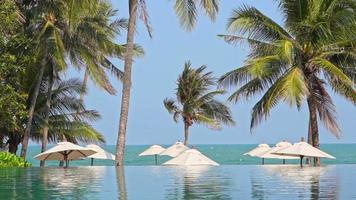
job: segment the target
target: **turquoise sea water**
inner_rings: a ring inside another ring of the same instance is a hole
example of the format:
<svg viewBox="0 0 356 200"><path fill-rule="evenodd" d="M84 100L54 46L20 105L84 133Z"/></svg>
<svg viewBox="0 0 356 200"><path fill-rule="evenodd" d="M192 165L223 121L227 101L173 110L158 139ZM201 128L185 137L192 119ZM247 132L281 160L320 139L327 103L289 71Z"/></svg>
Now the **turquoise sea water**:
<svg viewBox="0 0 356 200"><path fill-rule="evenodd" d="M261 159L245 156L242 154L257 146L256 145L244 144L237 144L235 145L196 145L196 148L204 154L222 165L245 165L243 164L253 165L261 163ZM321 149L338 158L334 160L328 159L322 159L322 164L356 164L356 144L322 144ZM154 165L154 157L140 157L137 155L150 146L148 145L128 145L126 148L125 165ZM40 146L30 146L27 158L34 166L39 166L39 161L32 158L40 152ZM81 160L79 161L73 161L69 164L72 166L85 166L90 165L90 160ZM107 161L95 160L94 165L113 165L113 161ZM266 159L265 164L277 164L282 162L280 160ZM111 146L104 146L103 148L110 152L115 153L115 146ZM47 166L57 166L58 162L48 161ZM168 157L159 157L159 162L162 163L170 158ZM296 163L299 161L295 161L287 161L287 163Z"/></svg>
<svg viewBox="0 0 356 200"><path fill-rule="evenodd" d="M167 199L171 200L186 199L209 199L213 200L226 199L325 199L334 199L347 200L356 198L355 182L356 170L356 165L340 165L328 165L320 167L306 167L302 169L295 165L226 165L214 167L179 167L157 166L127 166L123 168L116 168L112 166L76 167L65 168L49 167L45 168L35 167L24 169L16 168L0 169L0 199L8 200L47 199L76 199L80 200L91 199L150 200Z"/></svg>

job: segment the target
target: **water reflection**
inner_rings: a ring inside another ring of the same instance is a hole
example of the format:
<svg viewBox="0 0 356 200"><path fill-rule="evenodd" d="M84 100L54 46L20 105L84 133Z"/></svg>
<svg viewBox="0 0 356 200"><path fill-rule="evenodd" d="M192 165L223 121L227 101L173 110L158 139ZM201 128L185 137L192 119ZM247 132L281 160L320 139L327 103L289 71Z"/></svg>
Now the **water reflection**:
<svg viewBox="0 0 356 200"><path fill-rule="evenodd" d="M254 166L249 166L190 167L186 168L157 166L149 167L145 166L125 167L74 167L66 169L60 168L35 168L21 169L17 168L5 169L0 169L0 199L82 199L118 199L122 200L133 199L352 199L356 199L356 190L354 189L356 173L356 165L344 165L320 167L306 167L301 169L297 166L290 166L286 165L280 166L275 165L269 166Z"/></svg>
<svg viewBox="0 0 356 200"><path fill-rule="evenodd" d="M117 166L116 169L116 177L118 190L119 196L119 200L127 200L127 192L126 187L125 174L124 167L122 166Z"/></svg>
<svg viewBox="0 0 356 200"><path fill-rule="evenodd" d="M0 169L0 199L53 199L57 198L64 199L66 198L81 199L90 197L95 199L95 193L100 192L101 182L105 173L106 167L84 167L80 168L69 168L65 169L61 168L30 168L24 169L18 168Z"/></svg>
<svg viewBox="0 0 356 200"><path fill-rule="evenodd" d="M165 199L232 199L229 195L229 191L231 188L231 179L227 177L224 177L224 174L218 172L219 167L195 166L188 167L173 167L174 180L172 185L167 188L167 194Z"/></svg>
<svg viewBox="0 0 356 200"><path fill-rule="evenodd" d="M311 199L315 200L322 199L338 199L337 176L333 173L335 170L333 166L315 167L306 167L302 169L298 168L298 166L284 166L277 165L273 166L262 166L262 171L265 175L259 177L254 174L251 175L252 194L252 198L257 199L265 199L272 195L275 197L285 197L291 199L293 194L295 194L297 199Z"/></svg>

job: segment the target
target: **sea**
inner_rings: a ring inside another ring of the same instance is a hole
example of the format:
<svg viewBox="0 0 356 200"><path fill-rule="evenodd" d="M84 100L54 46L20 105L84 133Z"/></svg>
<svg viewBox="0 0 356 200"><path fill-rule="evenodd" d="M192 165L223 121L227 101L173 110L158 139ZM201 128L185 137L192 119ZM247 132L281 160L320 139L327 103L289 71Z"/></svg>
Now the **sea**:
<svg viewBox="0 0 356 200"><path fill-rule="evenodd" d="M262 159L243 155L243 154L256 147L256 144L222 144L224 145L211 144L213 145L206 144L202 145L195 145L195 148L207 156L221 165L256 165L261 164L261 160ZM356 144L321 144L320 149L336 157L336 159L321 159L322 164L356 164ZM125 165L132 166L138 166L155 165L155 161L153 156L145 156L143 157L137 156L151 145L127 145L125 152ZM39 161L33 158L36 155L40 153L40 146L30 146L28 150L27 159L34 166L39 166ZM69 162L71 166L86 166L90 165L90 159L86 159L82 160ZM94 164L98 166L112 166L115 162L106 160L94 160ZM109 145L101 147L115 155L115 145ZM271 159L265 159L265 164L277 164L282 162L281 160ZM158 157L159 165L171 158L167 156ZM54 161L47 161L47 166L58 166L58 162ZM291 164L298 163L298 160L287 160L286 162ZM168 147L170 145L161 145L164 147ZM273 147L273 144L269 145Z"/></svg>

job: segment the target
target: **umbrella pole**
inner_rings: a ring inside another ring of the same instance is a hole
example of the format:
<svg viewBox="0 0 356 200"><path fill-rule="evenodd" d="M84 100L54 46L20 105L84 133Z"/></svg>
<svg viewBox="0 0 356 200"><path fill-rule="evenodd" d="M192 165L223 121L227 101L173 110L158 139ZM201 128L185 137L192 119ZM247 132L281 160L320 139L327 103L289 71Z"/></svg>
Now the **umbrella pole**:
<svg viewBox="0 0 356 200"><path fill-rule="evenodd" d="M93 166L94 160L94 158L91 158L91 166Z"/></svg>
<svg viewBox="0 0 356 200"><path fill-rule="evenodd" d="M286 162L285 158L284 160L283 158L283 164L287 163Z"/></svg>
<svg viewBox="0 0 356 200"><path fill-rule="evenodd" d="M300 156L300 165L302 169L303 166L303 156Z"/></svg>
<svg viewBox="0 0 356 200"><path fill-rule="evenodd" d="M265 161L264 163L264 158L262 158L262 165L264 165Z"/></svg>
<svg viewBox="0 0 356 200"><path fill-rule="evenodd" d="M158 165L157 156L157 154L155 154L155 164Z"/></svg>

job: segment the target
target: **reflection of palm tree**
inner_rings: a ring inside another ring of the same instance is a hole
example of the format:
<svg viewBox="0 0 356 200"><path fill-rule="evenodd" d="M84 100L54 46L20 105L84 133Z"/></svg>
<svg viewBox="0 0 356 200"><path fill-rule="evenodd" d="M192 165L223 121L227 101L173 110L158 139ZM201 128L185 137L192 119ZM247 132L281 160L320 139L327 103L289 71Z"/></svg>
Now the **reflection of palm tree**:
<svg viewBox="0 0 356 200"><path fill-rule="evenodd" d="M264 184L261 184L257 178L253 175L250 177L251 181L251 195L252 199L265 199L265 191Z"/></svg>
<svg viewBox="0 0 356 200"><path fill-rule="evenodd" d="M119 200L126 200L127 198L126 186L125 177L124 167L123 166L119 166L117 167L116 168L117 184L119 196Z"/></svg>

